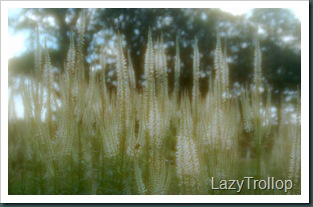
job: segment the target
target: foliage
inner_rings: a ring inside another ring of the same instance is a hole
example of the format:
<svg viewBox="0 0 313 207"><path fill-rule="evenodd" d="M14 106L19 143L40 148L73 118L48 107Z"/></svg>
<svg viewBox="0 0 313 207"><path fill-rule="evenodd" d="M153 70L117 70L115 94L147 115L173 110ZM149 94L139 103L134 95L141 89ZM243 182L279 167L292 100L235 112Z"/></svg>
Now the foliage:
<svg viewBox="0 0 313 207"><path fill-rule="evenodd" d="M227 42L225 46L229 52L227 61L232 71L228 74L230 87L237 82L243 85L247 82L253 83L253 71L249 69L253 68L252 48L252 36L259 28L260 32L261 51L266 51L263 56L264 73L263 75L272 86L275 93L274 100L279 105L280 95L286 90L295 90L301 81L300 59L300 23L288 9L254 9L249 16L234 16L217 9L110 9L41 9L23 9L19 15L10 18L9 26L16 31L24 30L29 31L30 37L27 47L31 50L35 37L34 29L38 27L40 31L47 39L51 46L49 51L52 62L62 71L65 57L69 48L71 30L78 34L83 30L85 35L83 48L85 72L87 79L89 72L88 67L93 66L100 67L100 54L104 51L107 61L107 73L114 74L108 78L109 89L116 82L115 63L115 55L112 51L116 47L117 31L122 33L123 45L126 41L130 58L132 62L135 75L137 88L141 89L143 80L144 60L145 49L143 45L147 42L146 35L143 31L150 26L153 33L161 35L162 31L167 31L162 36L162 40L166 49L167 57L168 84L169 89L174 88L173 84L175 59L175 37L180 38L180 58L185 61L180 65L181 69L180 85L184 89L191 90L193 84L192 73L193 61L190 57L193 49L193 38L195 37L199 40L200 61L199 65L202 70L199 82L204 83L209 80L209 74L214 73L214 54L215 42L210 40L215 39L217 30L223 40ZM10 70L15 72L11 74L28 74L34 67L34 58L26 54L19 58L11 59L10 64ZM200 91L205 94L208 90L207 84L200 84ZM44 38L40 38L42 43Z"/></svg>
<svg viewBox="0 0 313 207"><path fill-rule="evenodd" d="M102 69L91 68L89 82L85 81L85 72L83 61L84 33L81 29L76 44L72 33L63 74L59 78L59 85L54 84L53 68L46 43L43 50L39 43L39 32L37 32L36 69L30 78L21 78L21 92L25 109L24 120L17 120L15 111L13 91L9 100L12 105L9 112L9 194L201 194L234 194L235 191L216 191L211 188L211 177L217 179L240 179L243 174L257 178L276 177L282 179L292 179L295 185L290 193L300 194L300 95L298 99L295 122L280 123L279 128L273 127L271 109L271 90L262 79L261 62L261 49L257 38L255 44L254 84L250 87L242 88L242 94L237 96L231 92L229 84L229 72L226 49L222 50L222 42L218 34L214 56L214 75L210 76L209 91L203 95L199 89L200 54L196 38L193 47L193 82L191 95L185 90L179 98L178 82L181 75L179 40L176 44L175 75L176 89L171 92L168 87L167 61L162 34L154 43L151 30L149 30L144 65L144 82L142 91L137 91L134 87L134 74L131 57L126 58L121 34L118 35L115 51L117 81L116 91L109 91L106 82L106 56L101 56ZM285 191L274 190L254 191L244 190L241 194L285 194ZM292 130L290 134L283 133L285 129ZM244 148L243 141L249 144L249 148ZM288 112L284 111L283 115L292 116ZM59 94L54 90L59 86ZM265 93L260 92L265 88Z"/></svg>

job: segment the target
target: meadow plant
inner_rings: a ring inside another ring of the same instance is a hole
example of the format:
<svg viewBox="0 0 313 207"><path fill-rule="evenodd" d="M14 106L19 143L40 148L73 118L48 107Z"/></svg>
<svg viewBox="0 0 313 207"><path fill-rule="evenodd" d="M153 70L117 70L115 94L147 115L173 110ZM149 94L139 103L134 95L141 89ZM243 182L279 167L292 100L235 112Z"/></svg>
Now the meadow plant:
<svg viewBox="0 0 313 207"><path fill-rule="evenodd" d="M38 29L36 35L35 70L30 78L20 77L24 114L23 120L17 120L14 104L14 96L17 92L12 89L9 99L9 194L208 194L234 194L235 191L213 191L211 187L211 176L216 180L227 179L239 179L243 176L254 176L259 179L275 176L293 180L296 187L291 193L300 194L300 94L296 106L296 121L274 124L272 111L271 88L264 83L262 75L261 60L261 52L258 37L255 42L254 79L250 87L242 87L239 97L232 93L227 60L226 43L223 52L221 37L217 35L214 57L214 71L209 78L207 94L200 94L200 53L196 38L193 47L193 83L191 93L182 90L179 40L176 38L176 51L174 69L174 91L169 91L168 63L162 34L154 43L149 29L145 58L143 91L137 90L136 77L129 52L124 48L122 35L118 34L115 51L116 57L115 71L117 75L116 90L109 90L107 86L106 67L107 58L103 50L100 55L101 70L91 65L88 76L85 72L83 48L84 44L84 14L81 15L82 23L78 34L71 33L69 50L63 72L57 77L55 68L51 62L46 42L43 49L40 44ZM281 191L247 191L243 194L285 194ZM249 149L243 146L242 139L249 143ZM283 111L284 116L293 116Z"/></svg>

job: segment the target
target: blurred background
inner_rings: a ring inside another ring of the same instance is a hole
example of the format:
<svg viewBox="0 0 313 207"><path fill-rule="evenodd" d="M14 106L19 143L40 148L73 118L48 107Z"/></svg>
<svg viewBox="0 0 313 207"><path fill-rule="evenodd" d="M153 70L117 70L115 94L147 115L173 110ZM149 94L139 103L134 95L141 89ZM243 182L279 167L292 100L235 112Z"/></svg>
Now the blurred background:
<svg viewBox="0 0 313 207"><path fill-rule="evenodd" d="M200 85L202 95L207 93L209 76L214 73L214 52L217 33L222 38L223 48L227 50L230 78L230 87L234 89L253 83L254 42L255 34L259 34L262 56L262 66L264 81L272 86L274 95L273 99L275 105L280 106L281 99L292 100L292 95L301 82L301 22L292 9L250 9L246 10L230 9L226 10L220 9L129 9L50 9L9 9L9 39L10 43L9 60L9 94L12 90L16 95L16 104L21 103L19 93L19 77L29 77L34 69L34 59L36 28L39 29L42 47L46 38L55 74L62 74L68 51L71 31L76 35L79 29L83 29L85 33L84 49L85 59L85 69L93 68L95 70L101 69L100 54L105 55L106 59L107 86L114 88L116 83L115 64L115 52L117 33L122 33L125 51L130 55L135 72L138 90L142 87L145 52L149 27L151 28L153 40L156 41L162 34L167 55L167 67L170 90L173 86L175 49L177 38L180 47L181 69L181 89L190 89L192 84L193 43L195 36L198 40L198 45L200 53L200 66L201 74ZM22 105L16 107L18 116L23 117ZM86 17L86 23L82 22L80 18L82 11Z"/></svg>

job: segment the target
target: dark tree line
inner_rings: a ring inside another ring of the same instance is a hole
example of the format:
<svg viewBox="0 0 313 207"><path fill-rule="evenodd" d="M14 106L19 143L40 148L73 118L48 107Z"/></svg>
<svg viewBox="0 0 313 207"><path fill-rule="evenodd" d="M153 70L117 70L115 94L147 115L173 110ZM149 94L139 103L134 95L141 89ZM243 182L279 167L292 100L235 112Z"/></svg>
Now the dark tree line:
<svg viewBox="0 0 313 207"><path fill-rule="evenodd" d="M17 31L24 30L32 31L30 36L29 47L33 49L35 30L38 27L41 34L53 43L50 54L53 63L61 72L66 59L71 31L76 34L83 29L85 35L84 48L86 69L99 63L100 53L104 52L107 59L107 73L115 68L112 50L118 32L122 34L135 70L137 82L141 81L143 72L148 29L151 28L154 41L163 36L164 43L168 57L167 62L169 79L173 79L175 49L176 39L178 39L180 50L180 57L182 61L182 88L190 88L192 81L192 49L194 38L198 39L199 50L201 54L200 67L202 75L201 83L207 82L210 74L214 73L213 66L214 52L217 32L221 37L229 58L230 78L231 84L235 83L244 84L252 82L253 66L253 41L255 34L259 31L260 41L262 52L262 63L263 75L267 81L273 88L278 98L284 90L294 90L301 83L300 28L300 23L288 9L254 9L249 16L234 16L217 9L68 9L23 9L19 16L10 17L8 25ZM14 77L22 74L26 75L30 74L34 67L34 60L33 51L29 51L19 57L14 58L9 61L9 74ZM203 93L207 90L207 84L201 84ZM82 22L82 13L85 18ZM170 86L174 85L171 80Z"/></svg>

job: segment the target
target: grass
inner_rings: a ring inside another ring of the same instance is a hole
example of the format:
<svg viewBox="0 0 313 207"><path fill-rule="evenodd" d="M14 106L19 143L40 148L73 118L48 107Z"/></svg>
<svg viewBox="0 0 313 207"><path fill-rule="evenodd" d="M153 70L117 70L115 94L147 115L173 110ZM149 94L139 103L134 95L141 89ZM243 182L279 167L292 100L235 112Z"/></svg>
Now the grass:
<svg viewBox="0 0 313 207"><path fill-rule="evenodd" d="M208 94L201 94L199 90L199 51L195 40L193 58L193 87L190 97L188 91L180 91L180 75L179 40L176 44L174 90L169 92L168 85L166 55L162 37L153 43L151 31L146 48L143 92L136 90L136 83L130 57L125 57L121 35L117 37L116 60L117 85L115 91L108 91L106 84L105 55L101 56L102 71L90 70L89 82L85 79L82 49L84 33L78 33L78 44L75 46L73 34L64 71L58 81L58 87L54 83L53 69L46 46L41 50L37 31L36 67L32 78L21 78L21 92L25 113L22 120L16 118L14 104L13 91L10 98L9 123L9 194L142 194L151 194L155 195L168 194L237 194L234 190L212 190L211 180L236 179L241 180L246 176L252 176L257 179L266 179L272 177L283 180L290 179L293 183L293 187L288 194L300 194L300 95L295 107L297 119L293 121L292 116L283 105L279 108L287 121L283 123L273 124L271 88L262 82L261 53L257 37L255 50L254 81L251 87L242 87L239 95L233 94L229 81L226 49L222 50L222 44L218 35L215 53L214 74L208 83L209 89ZM245 189L240 194L287 194L279 189L257 190ZM54 92L59 90L59 96ZM260 92L261 87L266 91Z"/></svg>

